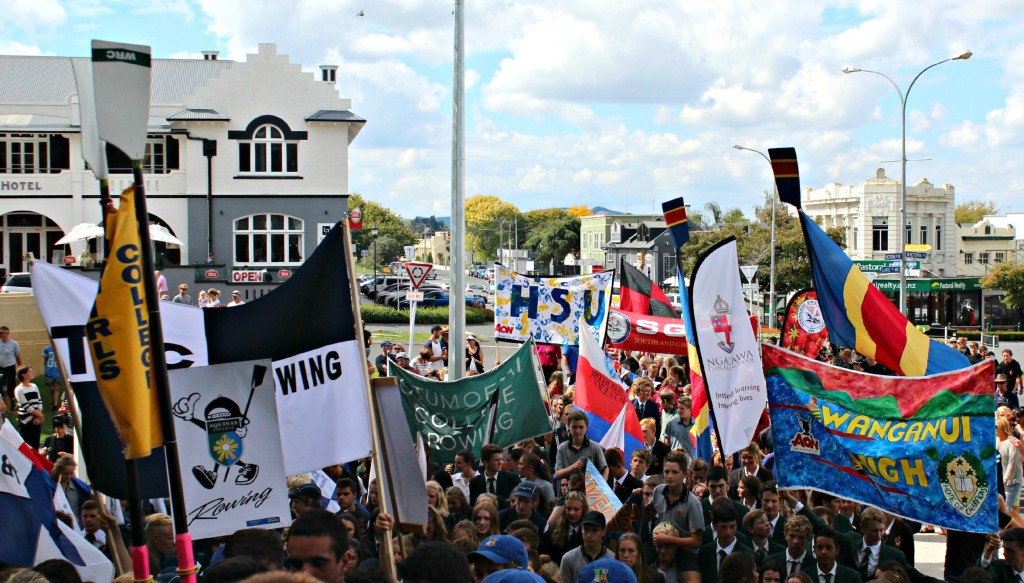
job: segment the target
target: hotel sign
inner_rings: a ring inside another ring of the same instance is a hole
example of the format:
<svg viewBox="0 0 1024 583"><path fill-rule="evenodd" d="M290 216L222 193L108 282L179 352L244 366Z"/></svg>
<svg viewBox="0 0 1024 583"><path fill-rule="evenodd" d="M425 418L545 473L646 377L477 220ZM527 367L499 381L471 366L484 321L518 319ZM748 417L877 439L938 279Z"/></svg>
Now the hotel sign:
<svg viewBox="0 0 1024 583"><path fill-rule="evenodd" d="M42 191L41 184L37 181L8 181L0 181L0 191Z"/></svg>

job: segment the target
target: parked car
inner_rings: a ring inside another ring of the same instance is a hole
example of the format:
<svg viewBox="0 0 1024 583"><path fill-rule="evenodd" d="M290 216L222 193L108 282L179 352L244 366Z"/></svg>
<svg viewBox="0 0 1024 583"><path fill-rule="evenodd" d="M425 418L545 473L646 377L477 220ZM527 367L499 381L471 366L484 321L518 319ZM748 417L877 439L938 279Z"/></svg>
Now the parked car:
<svg viewBox="0 0 1024 583"><path fill-rule="evenodd" d="M466 297L481 297L486 299L487 295L487 290L483 284L476 284L470 283L466 287L465 293Z"/></svg>
<svg viewBox="0 0 1024 583"><path fill-rule="evenodd" d="M494 295L496 291L495 283L494 279L490 279L488 282L487 290L489 295Z"/></svg>
<svg viewBox="0 0 1024 583"><path fill-rule="evenodd" d="M666 293L667 298L668 298L670 303L676 311L676 312L681 314L682 310L682 306L680 296L678 293Z"/></svg>
<svg viewBox="0 0 1024 583"><path fill-rule="evenodd" d="M27 272L16 272L10 274L0 289L0 293L24 293L33 294L30 274Z"/></svg>
<svg viewBox="0 0 1024 583"><path fill-rule="evenodd" d="M395 289L390 291L386 294L379 294L383 297L376 302L386 306L397 308L400 302L405 299L406 294L413 289L408 285L402 285ZM418 291L446 291L438 286L432 284L421 286Z"/></svg>
<svg viewBox="0 0 1024 583"><path fill-rule="evenodd" d="M447 307L450 303L450 298L446 291L440 290L429 290L424 293L424 300L416 302L418 307ZM486 302L483 298L473 297L465 297L466 307L475 307L482 308L486 306ZM409 300L403 298L398 305L399 309L405 310L409 308L411 304Z"/></svg>

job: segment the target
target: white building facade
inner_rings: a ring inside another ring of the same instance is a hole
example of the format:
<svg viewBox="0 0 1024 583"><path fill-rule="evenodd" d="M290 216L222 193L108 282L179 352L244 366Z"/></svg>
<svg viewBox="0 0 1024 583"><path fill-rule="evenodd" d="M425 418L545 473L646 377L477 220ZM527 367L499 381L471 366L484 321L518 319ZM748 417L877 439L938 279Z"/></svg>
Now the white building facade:
<svg viewBox="0 0 1024 583"><path fill-rule="evenodd" d="M898 298L900 285L898 268L894 268L894 255L903 252L908 245L913 253L925 253L925 258L909 258L908 283L908 311L915 324L940 325L981 326L980 314L974 312L981 304L981 286L977 275L959 276L957 234L955 222L955 188L949 184L936 186L924 178L907 187L907 222L901 226L901 190L899 181L886 176L882 169L878 169L874 177L855 185L833 183L817 189L807 189L802 200L803 210L825 228L842 228L846 235L846 252L862 270L875 275L874 284L895 302Z"/></svg>
<svg viewBox="0 0 1024 583"><path fill-rule="evenodd" d="M150 218L184 242L183 247L157 245L157 261L166 269L179 270L177 279L204 282L259 286L283 281L312 252L326 228L345 217L348 192L348 148L366 121L350 112L351 102L340 97L335 86L336 67L322 66L320 78L276 52L274 44L263 44L243 62L221 61L210 51L204 60L153 60L150 121L144 170ZM98 183L82 161L77 87L70 57L0 56L0 266L8 272L24 271L26 253L45 260L78 258L87 244L95 259L102 258L98 240L57 247L56 241L78 223L101 223ZM120 152L108 146L111 194L114 198L131 183L129 160Z"/></svg>

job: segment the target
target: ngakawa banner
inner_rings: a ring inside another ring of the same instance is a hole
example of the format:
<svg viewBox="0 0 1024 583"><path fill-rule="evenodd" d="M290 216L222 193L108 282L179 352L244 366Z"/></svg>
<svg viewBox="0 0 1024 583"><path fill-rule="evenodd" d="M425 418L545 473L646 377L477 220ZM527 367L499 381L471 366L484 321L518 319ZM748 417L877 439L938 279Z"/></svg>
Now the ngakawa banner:
<svg viewBox="0 0 1024 583"><path fill-rule="evenodd" d="M419 432L431 449L434 461L441 463L453 463L458 450L469 449L479 458L482 445L488 442L507 448L520 441L548 433L552 430L546 411L534 367L532 354L533 342L526 342L513 356L497 367L484 373L449 382L434 381L395 367L391 368L399 380L404 411L412 434Z"/></svg>
<svg viewBox="0 0 1024 583"><path fill-rule="evenodd" d="M291 517L281 444L278 438L278 419L273 378L269 373L273 362L261 360L173 370L169 373L176 433L180 444L180 468L188 513L189 530L195 539L224 536L245 528L282 529L290 524Z"/></svg>
<svg viewBox="0 0 1024 583"><path fill-rule="evenodd" d="M614 270L593 274L562 278L548 277L527 277L498 264L495 275L496 288L495 297L495 331L497 339L524 342L532 338L536 343L578 345L581 319L602 335L596 339L603 345L603 332L610 307L611 287L615 274Z"/></svg>
<svg viewBox="0 0 1024 583"><path fill-rule="evenodd" d="M989 360L964 370L923 377L878 376L831 366L770 345L763 345L779 487L810 488L865 503L911 520L964 531L992 533L997 531L997 485L1001 478L996 468L994 398L992 394L993 362Z"/></svg>
<svg viewBox="0 0 1024 583"><path fill-rule="evenodd" d="M750 444L767 401L765 384L757 342L749 322L740 280L736 239L731 237L713 246L700 257L692 272L690 289L691 313L695 336L690 341L696 343L714 419L724 455L731 455Z"/></svg>

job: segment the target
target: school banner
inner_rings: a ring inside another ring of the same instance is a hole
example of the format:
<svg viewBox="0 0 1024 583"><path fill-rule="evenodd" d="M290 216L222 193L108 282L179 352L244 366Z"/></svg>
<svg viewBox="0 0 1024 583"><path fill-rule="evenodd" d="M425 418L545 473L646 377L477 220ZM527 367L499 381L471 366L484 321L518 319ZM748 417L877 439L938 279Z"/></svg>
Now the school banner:
<svg viewBox="0 0 1024 583"><path fill-rule="evenodd" d="M206 309L160 301L168 369L193 368L216 364L271 358L274 367L268 373L275 383L280 439L284 455L286 475L294 475L368 456L372 448L366 389L365 349L356 335L344 231L337 223L307 260L290 278L271 292L244 305L222 309ZM81 439L86 463L97 490L121 499L128 497L121 446L109 414L96 389L97 372L87 352L86 323L98 289L95 281L38 260L30 266L40 311L81 406L85 439ZM166 497L166 470L161 448L143 460L139 473L144 498ZM348 412L344 423L338 423L338 411Z"/></svg>
<svg viewBox="0 0 1024 583"><path fill-rule="evenodd" d="M390 367L400 383L403 408L412 434L419 432L430 447L435 463L453 463L458 450L469 449L479 458L481 448L492 434L489 442L505 447L552 431L533 364L532 343L527 342L510 358L497 367L484 373L450 382L434 381L395 367Z"/></svg>
<svg viewBox="0 0 1024 583"><path fill-rule="evenodd" d="M995 406L992 393L993 361L986 361L967 369L923 377L882 377L836 367L767 344L763 346L776 460L776 474L781 488L810 488L870 505L912 520L963 531L990 533L997 532L997 489L1000 478L996 468Z"/></svg>
<svg viewBox="0 0 1024 583"><path fill-rule="evenodd" d="M605 517L606 522L612 522L623 505L611 487L588 458L585 477L585 492L587 499L587 509L600 511Z"/></svg>
<svg viewBox="0 0 1024 583"><path fill-rule="evenodd" d="M188 516L189 530L195 540L227 535L244 528L285 528L291 523L291 517L281 444L278 435L278 421L272 376L268 373L273 363L268 359L169 371L175 428L180 448L180 466Z"/></svg>
<svg viewBox="0 0 1024 583"><path fill-rule="evenodd" d="M606 334L609 341L615 348L634 351L652 352L677 355L686 355L688 350L686 336L685 323L681 319L649 315L612 308L609 315Z"/></svg>
<svg viewBox="0 0 1024 583"><path fill-rule="evenodd" d="M495 267L495 333L497 339L524 342L532 338L536 343L561 345L567 342L571 345L579 345L579 321L584 321L602 335L610 306L611 288L615 273L613 270L592 274L561 278L549 277L528 277L510 270L498 263ZM603 344L603 336L596 338Z"/></svg>
<svg viewBox="0 0 1024 583"><path fill-rule="evenodd" d="M134 185L121 192L119 209L106 212L107 255L94 305L86 328L92 362L98 374L95 382L125 446L125 459L135 459L149 456L152 450L163 445L163 435L160 420L156 390L151 381L150 328L144 278L151 276L143 269L140 224L136 217L135 192Z"/></svg>
<svg viewBox="0 0 1024 583"><path fill-rule="evenodd" d="M690 307L695 336L691 341L696 344L718 435L724 455L730 455L749 445L753 438L767 402L765 384L757 342L749 322L740 280L736 239L731 237L715 245L700 256L691 274L690 295Z"/></svg>
<svg viewBox="0 0 1024 583"><path fill-rule="evenodd" d="M823 346L828 340L828 334L821 308L817 298L817 292L812 289L805 289L796 293L789 302L785 311L785 319L782 326L780 345L784 348L804 355L815 360Z"/></svg>

